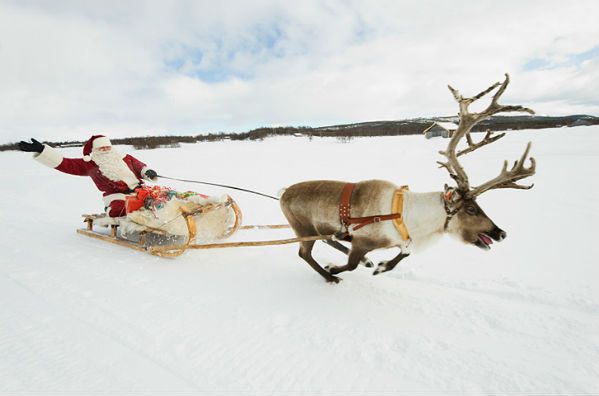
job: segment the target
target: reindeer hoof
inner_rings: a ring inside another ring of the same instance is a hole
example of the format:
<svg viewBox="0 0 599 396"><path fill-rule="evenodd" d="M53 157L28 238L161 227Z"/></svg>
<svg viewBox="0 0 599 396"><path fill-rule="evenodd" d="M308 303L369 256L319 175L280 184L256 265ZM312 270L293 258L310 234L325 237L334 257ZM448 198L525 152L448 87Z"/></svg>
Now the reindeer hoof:
<svg viewBox="0 0 599 396"><path fill-rule="evenodd" d="M326 278L327 283L331 283L336 284L343 280L342 279L338 277L334 276L329 276L331 277Z"/></svg>
<svg viewBox="0 0 599 396"><path fill-rule="evenodd" d="M338 267L333 265L326 265L328 266L324 267L325 271L326 271L331 274L336 274L340 272L338 269Z"/></svg>
<svg viewBox="0 0 599 396"><path fill-rule="evenodd" d="M362 263L365 267L370 268L374 267L374 265L372 261L370 260L365 260L367 261L363 261Z"/></svg>
<svg viewBox="0 0 599 396"><path fill-rule="evenodd" d="M388 261L382 261L384 262L380 262L377 267L373 273L373 275L377 275L383 272L386 272L387 270L387 266L386 268L387 262Z"/></svg>

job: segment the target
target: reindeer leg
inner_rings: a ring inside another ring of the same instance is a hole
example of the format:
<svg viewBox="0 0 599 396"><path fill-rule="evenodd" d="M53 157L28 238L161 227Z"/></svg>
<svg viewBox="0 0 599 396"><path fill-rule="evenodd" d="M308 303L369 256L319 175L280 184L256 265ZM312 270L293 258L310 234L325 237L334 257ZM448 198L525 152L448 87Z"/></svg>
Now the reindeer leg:
<svg viewBox="0 0 599 396"><path fill-rule="evenodd" d="M350 249L339 242L335 240L324 240L325 243L347 255L349 255ZM374 266L373 262L369 259L367 257L363 257L360 262L361 263L366 267L370 268Z"/></svg>
<svg viewBox="0 0 599 396"><path fill-rule="evenodd" d="M330 274L337 274L341 272L348 271L352 271L357 268L358 265L365 255L370 250L363 247L358 247L352 244L352 248L349 253L348 260L347 264L343 266L327 266L326 269Z"/></svg>
<svg viewBox="0 0 599 396"><path fill-rule="evenodd" d="M320 266L314 259L311 254L315 241L305 241L300 243L299 256L303 259L317 272L324 277L327 282L332 283L338 283L341 279L337 277L332 275Z"/></svg>
<svg viewBox="0 0 599 396"><path fill-rule="evenodd" d="M383 261L379 263L376 269L373 273L373 275L375 275L392 270L401 260L410 255L408 254L410 253L405 254L401 252L398 255L392 259L387 261Z"/></svg>

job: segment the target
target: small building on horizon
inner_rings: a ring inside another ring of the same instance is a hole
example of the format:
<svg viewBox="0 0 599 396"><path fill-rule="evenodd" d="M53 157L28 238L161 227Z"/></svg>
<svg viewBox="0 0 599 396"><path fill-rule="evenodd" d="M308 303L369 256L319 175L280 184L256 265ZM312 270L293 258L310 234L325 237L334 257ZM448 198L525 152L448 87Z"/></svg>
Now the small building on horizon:
<svg viewBox="0 0 599 396"><path fill-rule="evenodd" d="M458 125L452 122L446 122L436 121L429 127L423 131L424 135L428 139L440 136L444 138L448 138L452 136L453 132L458 129Z"/></svg>

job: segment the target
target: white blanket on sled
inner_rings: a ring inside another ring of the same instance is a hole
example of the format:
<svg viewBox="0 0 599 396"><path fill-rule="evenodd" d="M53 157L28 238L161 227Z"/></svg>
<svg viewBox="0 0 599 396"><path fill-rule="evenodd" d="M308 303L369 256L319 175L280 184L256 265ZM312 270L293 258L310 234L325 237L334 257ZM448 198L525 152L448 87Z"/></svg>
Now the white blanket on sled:
<svg viewBox="0 0 599 396"><path fill-rule="evenodd" d="M172 235L188 236L188 228L185 220L181 213L181 207L191 208L212 204L216 205L226 203L228 196L204 198L198 195L189 197L183 200L175 197L165 203L161 209L151 210L143 208L128 214L126 218L120 221L121 234L125 235L150 229L159 230ZM235 214L231 207L223 205L222 207L200 214L194 215L197 231L196 241L209 242L219 238L232 226L235 220Z"/></svg>

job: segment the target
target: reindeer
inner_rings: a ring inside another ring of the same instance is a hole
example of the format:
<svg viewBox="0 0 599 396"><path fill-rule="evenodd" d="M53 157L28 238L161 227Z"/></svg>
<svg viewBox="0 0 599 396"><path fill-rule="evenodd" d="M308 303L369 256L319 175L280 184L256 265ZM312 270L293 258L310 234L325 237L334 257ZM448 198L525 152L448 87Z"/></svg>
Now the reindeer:
<svg viewBox="0 0 599 396"><path fill-rule="evenodd" d="M443 191L423 193L411 192L388 181L378 180L361 181L355 184L330 180L308 181L292 185L283 192L280 202L281 208L291 227L298 237L335 235L325 243L349 255L347 265L322 267L311 255L315 241L300 242L299 256L330 283L338 283L341 279L335 275L345 271L352 271L361 263L370 267L374 266L365 254L376 249L399 247L401 252L390 260L379 263L373 275L391 270L417 247L426 245L446 233L456 237L465 243L489 250L493 241L502 241L508 235L494 223L477 204L476 197L489 190L502 188L529 189L534 185L520 185L515 182L535 174L535 159L530 156L530 166L524 166L532 145L529 141L523 154L509 170L506 160L498 176L476 187L471 187L467 174L457 158L503 138L505 133L495 135L488 131L482 140L475 144L470 135L473 127L485 119L502 112L523 112L534 114L533 110L517 105L501 105L497 102L509 84L509 75L505 74L503 83L498 82L471 98L464 98L456 89L448 86L459 106L459 126L450 138L447 149L439 152L447 161L437 163L447 170L457 186L451 187L446 184ZM499 87L486 109L478 113L469 111L469 105ZM457 145L465 137L469 147L458 151ZM340 243L339 240L351 242L351 249Z"/></svg>

